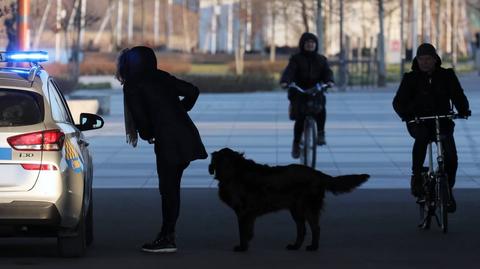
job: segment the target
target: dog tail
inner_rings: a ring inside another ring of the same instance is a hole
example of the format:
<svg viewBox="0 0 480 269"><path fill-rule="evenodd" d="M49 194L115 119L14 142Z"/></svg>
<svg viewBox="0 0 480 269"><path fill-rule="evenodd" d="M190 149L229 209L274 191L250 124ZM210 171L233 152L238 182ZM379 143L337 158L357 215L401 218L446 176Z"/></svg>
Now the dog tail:
<svg viewBox="0 0 480 269"><path fill-rule="evenodd" d="M329 178L331 179L326 180L325 188L334 194L338 194L350 192L351 191L362 184L363 183L367 181L367 180L370 176L367 174L357 174L353 175L345 175Z"/></svg>

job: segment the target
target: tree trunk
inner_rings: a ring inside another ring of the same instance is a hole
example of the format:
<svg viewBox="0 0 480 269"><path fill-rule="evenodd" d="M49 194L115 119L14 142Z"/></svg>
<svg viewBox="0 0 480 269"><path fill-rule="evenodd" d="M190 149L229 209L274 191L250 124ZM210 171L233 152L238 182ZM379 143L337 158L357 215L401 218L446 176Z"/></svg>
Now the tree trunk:
<svg viewBox="0 0 480 269"><path fill-rule="evenodd" d="M386 86L386 76L385 55L385 51L384 30L384 15L383 0L378 0L378 6L380 31L378 41L378 58L379 62L378 77L378 86L382 87Z"/></svg>
<svg viewBox="0 0 480 269"><path fill-rule="evenodd" d="M122 34L123 28L122 30L123 14L123 0L119 0L118 2L117 11L117 16L116 35L116 44L117 48L120 48L122 45Z"/></svg>
<svg viewBox="0 0 480 269"><path fill-rule="evenodd" d="M401 0L400 6L401 10L400 27L400 77L402 77L405 72L404 64L405 60L405 48L404 35L404 31L405 5L405 0Z"/></svg>
<svg viewBox="0 0 480 269"><path fill-rule="evenodd" d="M61 53L61 29L62 27L61 22L62 2L61 0L57 0L56 22L55 44L56 51L55 56L55 61L58 62L60 61Z"/></svg>
<svg viewBox="0 0 480 269"><path fill-rule="evenodd" d="M159 27L160 19L159 21L160 5L160 0L155 0L154 5L154 18L153 22L154 38L154 46L157 46L159 42Z"/></svg>
<svg viewBox="0 0 480 269"><path fill-rule="evenodd" d="M441 17L441 11L442 13L441 5L442 5L440 1L435 1L436 3L436 7L435 26L435 33L436 31L435 41L437 48L437 53L441 58L442 56L442 54L443 48L441 44L441 33L440 29Z"/></svg>
<svg viewBox="0 0 480 269"><path fill-rule="evenodd" d="M238 10L238 18L239 24L238 35L239 33L238 41L235 54L236 74L239 75L243 75L244 68L244 64L245 42L245 5L244 1L240 1L239 3Z"/></svg>
<svg viewBox="0 0 480 269"><path fill-rule="evenodd" d="M318 53L320 54L324 54L324 35L323 33L324 29L323 16L322 18L323 11L322 4L322 0L316 0L317 4L316 24L317 29L318 45Z"/></svg>
<svg viewBox="0 0 480 269"><path fill-rule="evenodd" d="M172 3L174 1L170 0L167 0L166 13L166 46L169 50L170 49L172 45L173 25Z"/></svg>
<svg viewBox="0 0 480 269"><path fill-rule="evenodd" d="M344 91L346 89L347 83L347 69L345 56L344 37L343 29L344 27L344 0L339 0L340 2L339 9L340 7L340 32L340 37L339 35L340 41L340 49L339 70L339 86L340 90Z"/></svg>
<svg viewBox="0 0 480 269"><path fill-rule="evenodd" d="M412 3L412 21L411 28L412 48L412 59L416 56L417 42L417 6L418 8L417 0L413 0Z"/></svg>
<svg viewBox="0 0 480 269"><path fill-rule="evenodd" d="M38 48L40 37L43 33L44 28L46 21L51 5L51 0L48 0L43 14L41 20L39 27L37 31L33 45L33 49L38 49Z"/></svg>
<svg viewBox="0 0 480 269"><path fill-rule="evenodd" d="M183 2L182 17L183 24L184 40L184 48L185 52L189 52L191 48L190 42L189 29L188 24L189 26L188 13L189 10L188 5L188 0L184 0Z"/></svg>
<svg viewBox="0 0 480 269"><path fill-rule="evenodd" d="M276 15L277 11L276 10L276 2L275 0L271 0L270 4L271 20L271 30L270 49L270 62L275 62L276 53L275 38L275 31Z"/></svg>
<svg viewBox="0 0 480 269"><path fill-rule="evenodd" d="M306 0L300 0L301 6L301 11L302 19L304 26L306 32L310 32L308 21L307 6Z"/></svg>
<svg viewBox="0 0 480 269"><path fill-rule="evenodd" d="M458 47L457 45L458 33L458 29L457 25L458 21L458 15L457 17L458 11L458 1L452 1L452 28L452 36L451 40L452 54L452 66L455 70L455 68L457 64L457 51Z"/></svg>
<svg viewBox="0 0 480 269"><path fill-rule="evenodd" d="M129 0L128 5L128 24L127 29L128 27L127 34L127 41L128 45L132 44L133 38L133 27L134 9L134 0Z"/></svg>

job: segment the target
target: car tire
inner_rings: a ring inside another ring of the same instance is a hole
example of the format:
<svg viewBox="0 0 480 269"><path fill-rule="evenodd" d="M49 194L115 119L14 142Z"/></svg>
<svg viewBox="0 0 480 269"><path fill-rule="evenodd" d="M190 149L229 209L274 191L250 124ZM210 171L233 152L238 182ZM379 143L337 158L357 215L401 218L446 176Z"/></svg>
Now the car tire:
<svg viewBox="0 0 480 269"><path fill-rule="evenodd" d="M94 228L93 209L93 197L92 197L90 202L86 217L86 246L89 246L93 244L94 238Z"/></svg>
<svg viewBox="0 0 480 269"><path fill-rule="evenodd" d="M59 255L62 257L80 257L85 255L87 243L86 245L86 227L85 218L82 217L79 222L75 230L71 233L60 233L57 238L57 244Z"/></svg>

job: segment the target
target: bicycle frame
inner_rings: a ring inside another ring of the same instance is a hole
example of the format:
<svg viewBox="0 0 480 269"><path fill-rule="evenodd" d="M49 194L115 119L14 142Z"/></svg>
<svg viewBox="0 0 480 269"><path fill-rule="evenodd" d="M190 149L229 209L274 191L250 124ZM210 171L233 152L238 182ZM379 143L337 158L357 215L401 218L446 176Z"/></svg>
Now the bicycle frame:
<svg viewBox="0 0 480 269"><path fill-rule="evenodd" d="M307 111L304 121L304 128L302 136L302 140L300 144L300 160L301 164L314 168L315 168L316 162L317 135L316 121L313 114L309 108ZM318 93L323 93L331 85L325 84L316 84L315 87L305 90L301 88L294 83L289 85L289 88L293 88L301 93L306 95L310 98L314 96Z"/></svg>
<svg viewBox="0 0 480 269"><path fill-rule="evenodd" d="M450 196L450 190L448 182L448 177L445 172L444 159L443 137L440 133L440 119L452 119L459 118L458 114L451 114L447 115L442 115L416 118L415 120L409 121L409 123L417 123L429 120L435 120L435 141L429 141L427 154L429 167L427 175L424 176L425 199L417 201L419 205L421 222L418 226L424 229L429 229L432 217L435 217L438 226L441 227L445 234L448 230L448 224L447 203ZM436 169L433 160L433 153L432 144L435 143L437 147L437 156L436 160L437 164ZM437 210L440 217L437 214Z"/></svg>

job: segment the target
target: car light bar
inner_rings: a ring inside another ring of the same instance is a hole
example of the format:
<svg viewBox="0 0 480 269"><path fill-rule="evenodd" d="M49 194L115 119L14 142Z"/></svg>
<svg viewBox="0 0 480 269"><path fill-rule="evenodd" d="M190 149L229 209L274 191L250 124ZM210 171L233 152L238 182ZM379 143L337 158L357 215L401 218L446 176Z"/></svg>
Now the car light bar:
<svg viewBox="0 0 480 269"><path fill-rule="evenodd" d="M44 51L13 51L11 52L0 52L0 62L33 62L35 63L48 61L49 59L48 53Z"/></svg>

